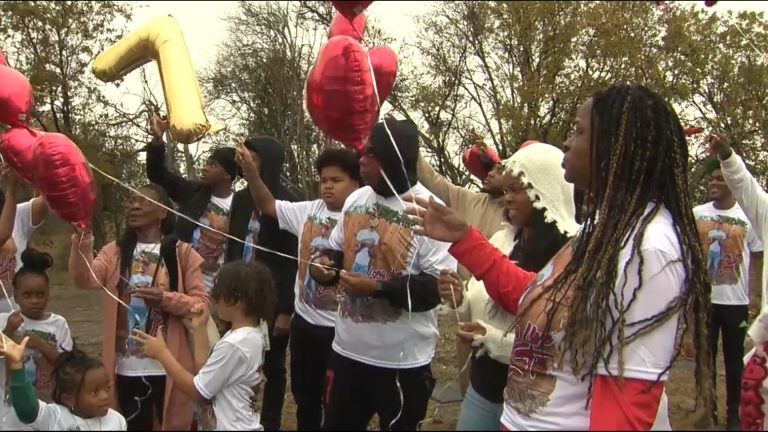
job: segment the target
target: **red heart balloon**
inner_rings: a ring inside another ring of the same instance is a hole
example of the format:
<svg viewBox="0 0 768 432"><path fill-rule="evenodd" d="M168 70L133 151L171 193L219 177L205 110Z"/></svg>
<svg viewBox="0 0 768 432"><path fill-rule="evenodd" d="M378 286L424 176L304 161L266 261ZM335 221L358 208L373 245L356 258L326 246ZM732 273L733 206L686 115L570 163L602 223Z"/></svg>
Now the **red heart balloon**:
<svg viewBox="0 0 768 432"><path fill-rule="evenodd" d="M391 48L384 46L373 48L368 52L374 72L376 84L381 106L391 92L395 82L397 73L398 61L397 56Z"/></svg>
<svg viewBox="0 0 768 432"><path fill-rule="evenodd" d="M478 146L480 145L475 144L465 151L461 158L464 165L470 173L482 181L484 181L490 171L496 164L500 162L500 158L495 150L484 145Z"/></svg>
<svg viewBox="0 0 768 432"><path fill-rule="evenodd" d="M36 143L43 132L31 129L20 127L15 127L5 131L0 137L0 153L7 164L26 182L36 188L34 173L34 160Z"/></svg>
<svg viewBox="0 0 768 432"><path fill-rule="evenodd" d="M374 1L331 1L331 2L335 9L349 20L352 21L366 9Z"/></svg>
<svg viewBox="0 0 768 432"><path fill-rule="evenodd" d="M366 20L364 14L360 14L351 21L340 13L337 12L332 21L329 30L329 38L337 36L347 36L351 37L359 42L361 41L365 33L365 26Z"/></svg>
<svg viewBox="0 0 768 432"><path fill-rule="evenodd" d="M90 223L96 199L96 194L93 177L89 168L87 161L79 149L67 136L56 133L45 133L37 141L35 155L35 176L39 190L50 207L61 219L75 224L81 228L87 227Z"/></svg>
<svg viewBox="0 0 768 432"><path fill-rule="evenodd" d="M316 126L328 136L359 151L363 148L364 143L378 117L379 106L376 101L367 53L358 42L347 36L337 36L332 38L322 47L317 60L308 75L305 88L305 97L306 109Z"/></svg>
<svg viewBox="0 0 768 432"><path fill-rule="evenodd" d="M29 117L28 113L33 103L33 94L31 85L24 75L14 69L4 65L0 65L0 102L0 123L4 123L10 126L22 126L26 125Z"/></svg>

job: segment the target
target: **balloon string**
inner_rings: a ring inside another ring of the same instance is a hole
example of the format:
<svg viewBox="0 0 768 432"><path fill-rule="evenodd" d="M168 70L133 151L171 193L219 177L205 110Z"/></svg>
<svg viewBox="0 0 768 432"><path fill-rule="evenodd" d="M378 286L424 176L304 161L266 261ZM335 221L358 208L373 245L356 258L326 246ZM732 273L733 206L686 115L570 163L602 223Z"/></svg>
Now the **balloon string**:
<svg viewBox="0 0 768 432"><path fill-rule="evenodd" d="M732 22L731 25L732 24L747 42L751 47L751 48L759 54L760 54L762 60L766 60L766 54L756 47L753 42L751 38L747 37L740 27L736 22Z"/></svg>
<svg viewBox="0 0 768 432"><path fill-rule="evenodd" d="M124 302L118 297L113 294L105 285L103 285L93 269L87 258L80 248L78 246L78 251L82 259L89 271L94 280L102 290L106 293L117 302L124 307L125 307L128 312L133 314L135 319L140 323L141 320L137 312L132 309L129 305ZM121 275L118 277L130 285L130 282L124 277ZM84 237L84 232L81 232L80 237L80 241L81 243Z"/></svg>
<svg viewBox="0 0 768 432"><path fill-rule="evenodd" d="M0 279L0 288L2 288L2 291L8 304L12 313L16 311L11 300L11 299L6 290L4 283Z"/></svg>
<svg viewBox="0 0 768 432"><path fill-rule="evenodd" d="M210 227L203 224L178 211L155 200L143 193L120 180L108 174L89 162L89 166L94 170L109 179L132 192L137 194L148 201L196 225L202 229L205 229L237 242L255 249L270 253L299 262L307 263L308 265L334 271L338 269L332 267L323 265L307 260L303 260L298 257L283 253L242 240L229 234Z"/></svg>

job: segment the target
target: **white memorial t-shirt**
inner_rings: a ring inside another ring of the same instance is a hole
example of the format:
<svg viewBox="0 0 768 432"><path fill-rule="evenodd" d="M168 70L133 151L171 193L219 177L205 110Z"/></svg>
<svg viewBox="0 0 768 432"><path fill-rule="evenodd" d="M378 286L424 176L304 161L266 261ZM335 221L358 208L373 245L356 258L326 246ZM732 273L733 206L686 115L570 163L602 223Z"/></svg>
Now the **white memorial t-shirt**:
<svg viewBox="0 0 768 432"><path fill-rule="evenodd" d="M414 276L423 272L437 277L442 269L456 270L457 262L448 252L449 244L413 234L413 221L404 213L401 198L396 196L386 198L376 194L371 187L364 187L352 193L347 199L337 224L330 237L332 249L344 251L344 269L366 275L373 279L383 281L410 274ZM374 366L389 368L412 368L429 364L434 356L438 333L436 310L409 314L407 310L393 307L386 299L367 297L353 297L344 293L339 311L333 348L336 352L350 359ZM426 198L434 195L418 183L406 193Z"/></svg>
<svg viewBox="0 0 768 432"><path fill-rule="evenodd" d="M243 327L228 332L217 342L206 363L194 378L194 384L200 395L212 402L215 419L215 430L230 431L262 430L259 413L255 411L253 400L258 391L258 385L263 381L264 335L259 327Z"/></svg>
<svg viewBox="0 0 768 432"><path fill-rule="evenodd" d="M693 209L707 266L712 284L711 302L715 304L730 305L749 305L749 274L750 252L763 252L763 246L746 215L738 204L727 210L719 210L710 202Z"/></svg>
<svg viewBox="0 0 768 432"><path fill-rule="evenodd" d="M502 423L508 430L588 430L590 421L590 413L586 406L590 382L576 377L570 367L570 354L558 351L564 334L570 295L556 299L547 294L534 303L529 303L538 297L542 290L553 283L571 259L573 242L569 242L539 274L520 300L514 344L510 357L510 367L507 386L504 392L505 400ZM663 207L647 227L639 246L643 258L642 287L625 315L625 334L632 334L639 322L661 312L682 290L685 277L681 252L677 239L671 214ZM624 377L652 381L667 381L668 373L662 374L674 356L678 316L673 316L661 325L625 344L623 353ZM638 275L639 254L633 252L633 242L629 241L619 253L617 278L615 286L615 297L628 303L639 286ZM602 375L619 374L618 352L614 351L606 369L601 361L596 374ZM547 332L548 314L543 311L555 300L561 303ZM562 368L557 365L561 354L566 358ZM660 406L657 415L663 417L666 408ZM615 317L619 314L612 305L612 313Z"/></svg>
<svg viewBox="0 0 768 432"><path fill-rule="evenodd" d="M331 249L330 236L337 223L340 213L329 211L323 200L299 202L276 201L275 206L280 228L294 235L298 238L299 263L295 286L295 311L311 324L327 327L334 327L339 304L338 297L340 292L338 286L328 287L318 285L310 275L308 262L317 257L323 249Z"/></svg>

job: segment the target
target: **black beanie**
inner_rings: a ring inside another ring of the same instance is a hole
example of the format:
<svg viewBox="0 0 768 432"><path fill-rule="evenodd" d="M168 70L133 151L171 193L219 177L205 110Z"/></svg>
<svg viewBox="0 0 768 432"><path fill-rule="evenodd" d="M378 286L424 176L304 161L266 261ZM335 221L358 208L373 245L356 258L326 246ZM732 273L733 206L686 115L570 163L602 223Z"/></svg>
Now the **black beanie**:
<svg viewBox="0 0 768 432"><path fill-rule="evenodd" d="M381 165L383 170L392 183L397 194L403 194L409 189L409 185L414 186L417 180L416 169L419 152L419 134L418 129L414 122L407 120L386 119L386 129L383 121L374 125L369 140L371 152ZM394 146L391 140L394 138ZM391 134L391 139L387 129Z"/></svg>
<svg viewBox="0 0 768 432"><path fill-rule="evenodd" d="M233 181L238 177L238 166L235 160L236 153L234 148L228 147L221 147L216 149L210 154L209 160L212 160L218 163L231 177Z"/></svg>

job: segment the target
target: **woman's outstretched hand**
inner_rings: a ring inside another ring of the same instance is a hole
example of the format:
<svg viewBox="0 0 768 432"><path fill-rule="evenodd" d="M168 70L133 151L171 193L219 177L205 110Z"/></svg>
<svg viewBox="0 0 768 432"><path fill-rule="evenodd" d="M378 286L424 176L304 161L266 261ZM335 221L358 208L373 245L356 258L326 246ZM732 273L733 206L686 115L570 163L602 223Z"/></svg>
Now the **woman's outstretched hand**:
<svg viewBox="0 0 768 432"><path fill-rule="evenodd" d="M426 236L439 241L454 243L462 239L469 229L468 223L459 216L458 213L444 205L439 203L432 196L428 199L409 195L403 198L405 201L415 204L405 210L415 224L414 230L417 234Z"/></svg>

